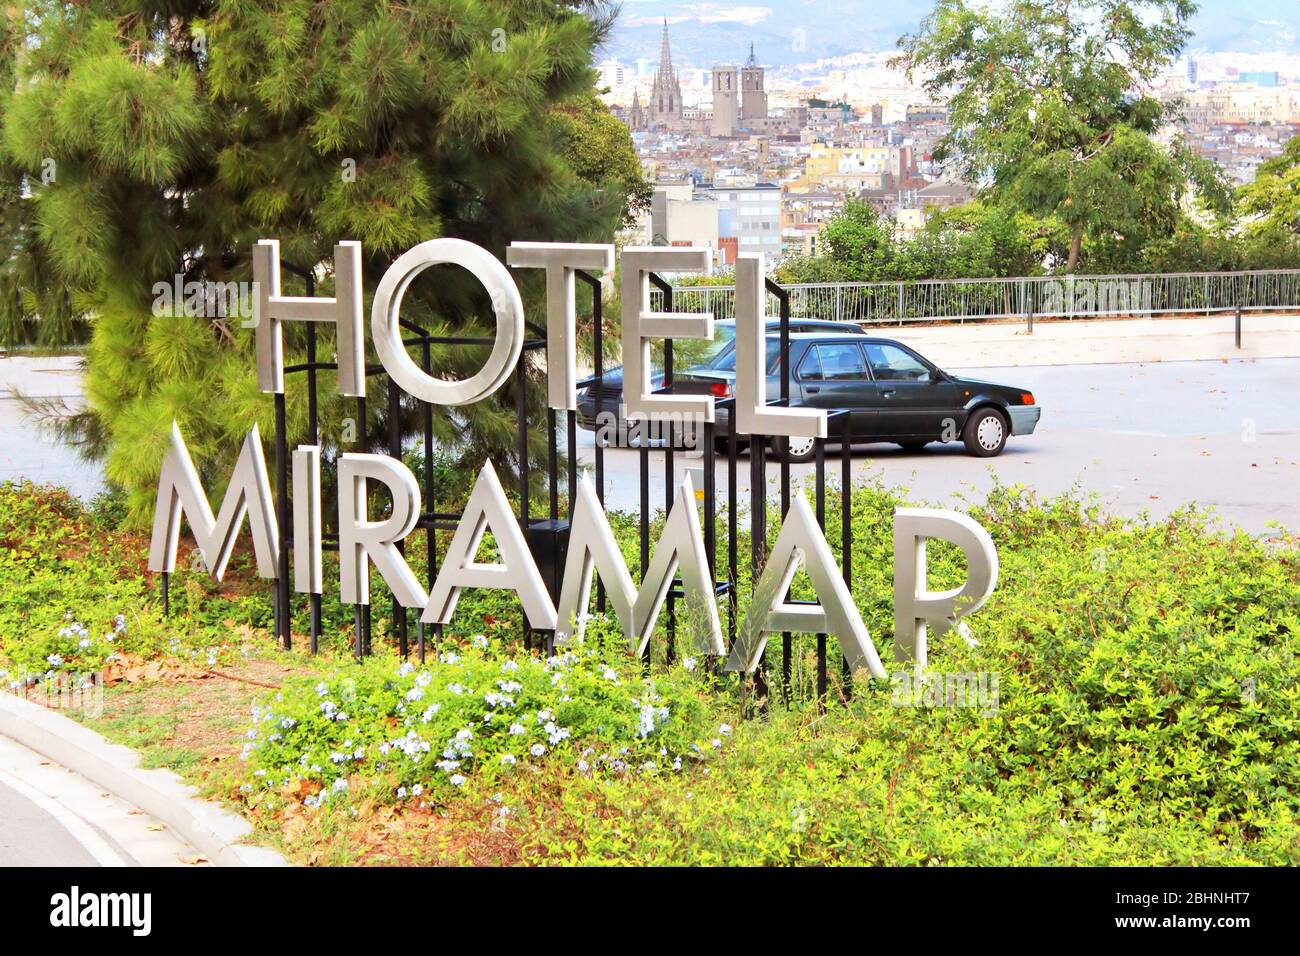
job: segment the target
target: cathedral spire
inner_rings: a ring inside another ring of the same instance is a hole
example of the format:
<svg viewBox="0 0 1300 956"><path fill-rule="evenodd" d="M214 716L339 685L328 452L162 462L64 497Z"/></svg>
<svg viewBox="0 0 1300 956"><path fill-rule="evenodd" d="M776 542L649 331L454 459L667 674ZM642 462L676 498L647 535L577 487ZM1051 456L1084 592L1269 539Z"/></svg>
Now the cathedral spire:
<svg viewBox="0 0 1300 956"><path fill-rule="evenodd" d="M752 41L749 56L746 65L748 67L755 67L757 64L753 42Z"/></svg>
<svg viewBox="0 0 1300 956"><path fill-rule="evenodd" d="M673 75L669 40L667 18L663 18L663 30L659 71L665 82L669 81Z"/></svg>

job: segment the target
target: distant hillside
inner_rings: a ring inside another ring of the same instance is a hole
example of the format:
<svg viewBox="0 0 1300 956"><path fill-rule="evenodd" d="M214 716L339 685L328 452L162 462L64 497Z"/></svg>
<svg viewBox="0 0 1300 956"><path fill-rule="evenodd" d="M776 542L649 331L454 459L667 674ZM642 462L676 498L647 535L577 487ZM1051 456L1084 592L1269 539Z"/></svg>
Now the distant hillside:
<svg viewBox="0 0 1300 956"><path fill-rule="evenodd" d="M931 0L894 0L886 5L858 0L807 0L756 5L736 3L683 3L672 0L625 0L619 23L605 53L629 63L639 58L658 58L663 17L668 17L675 65L704 68L719 62L743 62L753 41L758 59L766 65L785 65L859 52L893 50L900 35L915 30L933 7ZM1189 48L1200 51L1300 52L1300 17L1296 0L1251 0L1245 3L1210 0L1192 20L1196 34Z"/></svg>

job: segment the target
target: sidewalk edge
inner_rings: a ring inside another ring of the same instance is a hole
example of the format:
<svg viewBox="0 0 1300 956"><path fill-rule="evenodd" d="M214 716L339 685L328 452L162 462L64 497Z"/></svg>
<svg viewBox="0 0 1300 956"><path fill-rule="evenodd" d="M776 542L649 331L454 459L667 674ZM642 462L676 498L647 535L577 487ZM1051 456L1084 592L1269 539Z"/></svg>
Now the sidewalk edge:
<svg viewBox="0 0 1300 956"><path fill-rule="evenodd" d="M163 822L215 864L223 866L289 866L280 854L265 848L242 845L238 842L252 832L252 824L235 814L198 796L196 790L165 769L140 769L138 752L120 745L62 715L7 693L0 692L0 734L74 771Z"/></svg>

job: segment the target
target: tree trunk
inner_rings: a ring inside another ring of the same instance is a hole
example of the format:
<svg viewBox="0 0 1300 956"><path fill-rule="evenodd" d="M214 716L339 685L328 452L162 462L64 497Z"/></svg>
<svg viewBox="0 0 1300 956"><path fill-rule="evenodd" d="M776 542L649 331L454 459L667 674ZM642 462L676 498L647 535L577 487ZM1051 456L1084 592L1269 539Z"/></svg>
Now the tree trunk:
<svg viewBox="0 0 1300 956"><path fill-rule="evenodd" d="M1072 230L1069 251L1066 266L1066 273L1072 273L1075 271L1080 257L1082 236L1082 225L1076 225Z"/></svg>

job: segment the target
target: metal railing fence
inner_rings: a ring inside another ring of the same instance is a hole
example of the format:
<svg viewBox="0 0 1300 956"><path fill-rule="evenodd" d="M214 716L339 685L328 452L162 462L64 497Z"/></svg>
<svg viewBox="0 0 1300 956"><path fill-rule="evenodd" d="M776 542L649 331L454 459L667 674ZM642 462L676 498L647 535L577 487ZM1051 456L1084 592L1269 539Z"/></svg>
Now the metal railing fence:
<svg viewBox="0 0 1300 956"><path fill-rule="evenodd" d="M801 283L781 286L788 294L793 317L828 319L869 324L982 321L1034 317L1051 318L1082 318L1251 311L1300 311L1300 270L1262 270L1256 271L1129 275L1086 275L879 282ZM674 308L683 312L712 312L716 318L735 318L734 286L673 286ZM662 291L652 289L652 308L662 308ZM769 314L778 312L776 297L768 292Z"/></svg>

